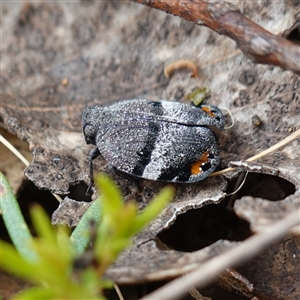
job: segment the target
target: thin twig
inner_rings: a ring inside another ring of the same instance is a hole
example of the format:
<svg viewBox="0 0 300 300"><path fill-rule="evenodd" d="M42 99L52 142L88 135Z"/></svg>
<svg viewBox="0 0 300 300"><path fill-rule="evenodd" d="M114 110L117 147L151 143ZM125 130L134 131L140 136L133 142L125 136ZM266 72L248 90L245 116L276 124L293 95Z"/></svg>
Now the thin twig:
<svg viewBox="0 0 300 300"><path fill-rule="evenodd" d="M265 248L278 241L282 238L287 235L290 229L295 226L300 226L300 209L291 213L288 216L277 222L271 223L264 232L254 235L236 247L225 252L205 263L194 271L169 283L152 293L142 298L141 300L149 300L158 299L162 300L167 299L177 299L187 294L189 290L196 287L198 288L202 288L211 282L227 268L230 267L235 267L248 260L254 257L264 250Z"/></svg>
<svg viewBox="0 0 300 300"><path fill-rule="evenodd" d="M293 133L288 136L284 139L267 149L245 160L251 162L252 162L265 156L275 151L289 143L298 138L300 138L300 128ZM213 173L208 176L215 176L224 174L235 170L236 169L231 167Z"/></svg>
<svg viewBox="0 0 300 300"><path fill-rule="evenodd" d="M228 2L208 2L201 0L145 0L130 0L147 6L161 10L180 17L196 24L205 26L213 30L234 40L242 52L254 62L263 64L267 64L279 66L284 69L291 70L300 75L300 47L282 37L273 34L266 30L243 15L237 6Z"/></svg>
<svg viewBox="0 0 300 300"><path fill-rule="evenodd" d="M294 132L281 141L262 152L246 160L251 162L261 158L275 151L289 143L298 138L300 138L300 129L299 129Z"/></svg>
<svg viewBox="0 0 300 300"><path fill-rule="evenodd" d="M0 136L0 143L1 143L5 146L18 158L27 166L29 165L29 161L15 148L12 144L1 135Z"/></svg>
<svg viewBox="0 0 300 300"><path fill-rule="evenodd" d="M120 300L124 300L124 298L118 285L114 283L114 285L113 283L116 292Z"/></svg>

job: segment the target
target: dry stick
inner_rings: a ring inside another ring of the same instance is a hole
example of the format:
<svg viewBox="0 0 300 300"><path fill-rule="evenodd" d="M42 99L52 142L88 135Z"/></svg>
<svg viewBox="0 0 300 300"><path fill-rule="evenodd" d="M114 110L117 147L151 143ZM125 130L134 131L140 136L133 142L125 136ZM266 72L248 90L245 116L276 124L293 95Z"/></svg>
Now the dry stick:
<svg viewBox="0 0 300 300"><path fill-rule="evenodd" d="M286 217L278 222L273 223L263 232L253 236L234 248L225 252L205 263L202 266L181 278L176 279L154 292L142 298L141 300L149 300L158 299L162 300L167 299L177 299L187 294L189 290L195 287L202 288L211 282L227 268L230 267L234 267L254 257L267 247L283 238L293 226L300 226L300 209L291 213Z"/></svg>
<svg viewBox="0 0 300 300"><path fill-rule="evenodd" d="M17 157L27 166L29 165L29 161L15 148L12 144L1 135L0 136L0 143L2 143L4 145ZM63 200L57 195L53 193L51 194L60 202Z"/></svg>
<svg viewBox="0 0 300 300"><path fill-rule="evenodd" d="M300 137L300 129L297 130L281 141L277 143L269 148L263 151L258 154L247 159L245 160L251 162L252 162L265 156L275 151L285 145ZM229 168L224 169L213 173L209 175L211 176L215 176L223 174L234 170L236 169L231 167Z"/></svg>
<svg viewBox="0 0 300 300"><path fill-rule="evenodd" d="M27 166L29 165L29 161L17 150L14 146L1 135L0 136L0 143L1 143L5 146L18 158Z"/></svg>
<svg viewBox="0 0 300 300"><path fill-rule="evenodd" d="M116 292L120 300L124 300L124 298L118 285L114 283L114 285L113 283Z"/></svg>
<svg viewBox="0 0 300 300"><path fill-rule="evenodd" d="M130 1L140 3L153 8L159 9L200 25L205 26L213 30L234 40L239 48L243 51L246 56L250 58L253 62L280 66L281 68L291 70L300 75L300 47L294 44L282 37L273 34L266 30L243 15L240 11L238 7L231 3L227 2L213 2L209 3L201 0L195 0L192 2L188 0L132 0Z"/></svg>

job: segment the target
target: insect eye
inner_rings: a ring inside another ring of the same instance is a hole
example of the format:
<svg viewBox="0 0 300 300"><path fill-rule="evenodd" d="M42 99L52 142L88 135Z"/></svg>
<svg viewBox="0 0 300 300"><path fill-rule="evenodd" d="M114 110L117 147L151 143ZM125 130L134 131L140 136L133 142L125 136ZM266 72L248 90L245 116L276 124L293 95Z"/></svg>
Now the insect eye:
<svg viewBox="0 0 300 300"><path fill-rule="evenodd" d="M96 130L95 126L91 125L86 125L84 128L84 135L87 142L88 143L92 143L92 142L94 139L96 135Z"/></svg>

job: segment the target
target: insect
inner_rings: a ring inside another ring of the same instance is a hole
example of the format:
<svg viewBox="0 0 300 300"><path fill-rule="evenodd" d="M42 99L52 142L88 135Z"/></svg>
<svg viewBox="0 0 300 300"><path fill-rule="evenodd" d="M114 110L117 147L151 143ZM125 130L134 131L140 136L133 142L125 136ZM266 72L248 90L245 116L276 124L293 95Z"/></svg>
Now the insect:
<svg viewBox="0 0 300 300"><path fill-rule="evenodd" d="M147 179L168 182L177 182L190 183L200 181L207 177L218 165L220 160L218 146L214 133L206 125L212 125L222 129L224 125L224 119L222 113L217 107L208 105L194 106L177 102L163 101L158 102L143 100L125 100L106 107L97 104L88 107L83 111L82 122L83 134L87 144L92 144L96 146L88 155L91 180L93 180L93 166L92 161L101 154L115 169L127 174Z"/></svg>

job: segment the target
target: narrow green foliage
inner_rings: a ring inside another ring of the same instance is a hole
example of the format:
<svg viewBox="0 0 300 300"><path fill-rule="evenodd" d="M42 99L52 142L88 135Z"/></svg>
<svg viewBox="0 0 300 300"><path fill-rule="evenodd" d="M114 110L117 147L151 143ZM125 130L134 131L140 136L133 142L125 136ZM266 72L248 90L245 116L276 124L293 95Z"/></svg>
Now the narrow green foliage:
<svg viewBox="0 0 300 300"><path fill-rule="evenodd" d="M157 217L157 216L171 200L174 196L174 189L169 187L162 189L161 191L149 205L144 209L142 213L136 216L133 233L134 234L141 230L148 223L152 220Z"/></svg>
<svg viewBox="0 0 300 300"><path fill-rule="evenodd" d="M34 260L36 257L32 249L29 245L32 240L31 234L20 210L18 203L10 186L4 175L0 171L0 208L2 211L3 219L11 239L20 254L30 260Z"/></svg>
<svg viewBox="0 0 300 300"><path fill-rule="evenodd" d="M39 237L33 239L31 246L37 257L33 262L22 256L10 245L4 242L0 241L1 253L0 267L5 270L38 286L21 293L16 299L103 299L99 295L102 289L102 283L95 269L91 268L83 269L76 277L73 271L73 266L76 252L74 247L69 238L69 230L65 227L61 226L53 228L47 215L39 206L33 207L32 216L34 227L38 226Z"/></svg>
<svg viewBox="0 0 300 300"><path fill-rule="evenodd" d="M118 213L121 208L122 210L123 205L121 192L114 182L104 175L99 175L96 180L96 184L98 188L101 192L102 193L101 202L102 200L103 213L106 217L108 216L112 216L117 213Z"/></svg>
<svg viewBox="0 0 300 300"><path fill-rule="evenodd" d="M79 255L83 253L90 241L90 222L94 222L97 226L100 221L101 216L102 214L101 201L97 198L91 205L86 212L82 217L80 221L72 233L70 237L71 241L74 246L76 254Z"/></svg>
<svg viewBox="0 0 300 300"><path fill-rule="evenodd" d="M120 190L107 176L98 176L97 185L102 192L101 199L94 202L90 207L70 239L69 230L65 227L61 226L53 228L47 215L39 206L33 207L32 218L35 229L38 234L38 238L31 238L28 247L35 255L34 260L21 254L12 246L0 240L1 257L0 264L1 268L37 285L17 295L15 299L103 299L102 289L112 287L111 283L101 278L108 266L115 261L119 253L130 244L132 236L138 233L145 225L156 217L171 199L174 193L173 189L165 188L149 205L143 212L139 213L135 202L123 203ZM91 231L90 220L97 224L102 213L100 224L95 227L95 236L89 241L94 243L92 251L82 253L88 242L89 231ZM5 215L10 213L5 208Z"/></svg>
<svg viewBox="0 0 300 300"><path fill-rule="evenodd" d="M37 206L33 208L34 213L31 214L32 219L34 227L38 234L40 238L44 238L49 243L53 243L53 246L56 242L56 234L53 230L53 228L50 222L48 222L48 217L46 213L41 207Z"/></svg>
<svg viewBox="0 0 300 300"><path fill-rule="evenodd" d="M96 184L98 189L102 191L101 202L102 200L103 217L99 225L95 247L95 255L100 265L99 272L101 276L106 269L117 257L122 250L130 244L132 236L138 233L143 227L157 216L172 198L174 194L174 189L170 187L165 187L160 193L148 206L143 212L138 213L138 208L136 202L123 203L120 192L116 185L107 177L102 175L96 178Z"/></svg>
<svg viewBox="0 0 300 300"><path fill-rule="evenodd" d="M21 278L25 279L29 276L32 271L31 267L33 263L27 259L23 256L21 256L17 250L11 245L0 240L0 251L1 255L0 260L0 265L1 269L6 270Z"/></svg>

